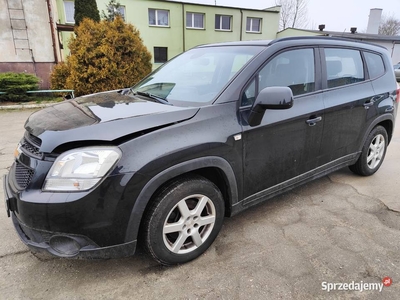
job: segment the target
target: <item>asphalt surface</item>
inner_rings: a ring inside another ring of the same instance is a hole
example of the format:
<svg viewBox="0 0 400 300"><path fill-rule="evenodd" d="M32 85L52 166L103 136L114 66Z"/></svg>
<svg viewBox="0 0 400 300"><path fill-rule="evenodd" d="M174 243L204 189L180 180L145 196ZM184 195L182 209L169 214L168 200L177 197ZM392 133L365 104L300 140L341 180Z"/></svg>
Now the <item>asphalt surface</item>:
<svg viewBox="0 0 400 300"><path fill-rule="evenodd" d="M359 177L344 169L294 190L240 214L234 218L226 219L219 237L205 254L191 263L174 267L162 267L141 252L130 258L110 260L72 260L43 257L38 258L31 254L18 237L4 209L4 201L0 201L0 299L400 299L400 197L400 126L398 126L384 162L379 172L370 177ZM24 132L23 124L32 111L0 111L0 175L5 174L12 162L14 148ZM356 284L379 283L387 276L391 277L393 283L379 291L322 290L329 283L348 283L352 289ZM0 199L5 197L0 189Z"/></svg>

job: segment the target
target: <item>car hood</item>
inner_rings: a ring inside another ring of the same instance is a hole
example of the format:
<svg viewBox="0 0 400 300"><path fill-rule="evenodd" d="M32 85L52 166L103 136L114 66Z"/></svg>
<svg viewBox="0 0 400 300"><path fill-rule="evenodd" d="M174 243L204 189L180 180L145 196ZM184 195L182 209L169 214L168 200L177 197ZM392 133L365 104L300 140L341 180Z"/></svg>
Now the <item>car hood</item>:
<svg viewBox="0 0 400 300"><path fill-rule="evenodd" d="M79 141L83 141L87 144L100 141L107 142L111 142L120 138L145 131L150 131L192 118L200 108L192 108L178 107L144 100L130 96L128 96L116 91L94 94L63 102L41 110L32 114L25 123L25 127L28 132L34 136L39 137L41 141L40 152L51 152L60 145Z"/></svg>

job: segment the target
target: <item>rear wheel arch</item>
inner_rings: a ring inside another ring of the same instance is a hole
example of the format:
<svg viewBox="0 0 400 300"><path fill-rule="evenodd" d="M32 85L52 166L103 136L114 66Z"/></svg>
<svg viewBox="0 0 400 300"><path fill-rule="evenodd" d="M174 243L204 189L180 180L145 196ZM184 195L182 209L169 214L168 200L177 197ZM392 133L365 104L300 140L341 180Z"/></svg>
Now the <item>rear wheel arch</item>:
<svg viewBox="0 0 400 300"><path fill-rule="evenodd" d="M377 124L375 127L379 126L379 125L385 128L386 131L388 136L388 143L389 145L392 137L393 131L393 122L390 120L386 120Z"/></svg>
<svg viewBox="0 0 400 300"><path fill-rule="evenodd" d="M374 128L380 125L381 126L385 128L388 135L388 144L390 143L392 136L394 125L393 127L394 119L394 118L392 114L386 114L378 117L370 124L365 132L358 149L361 152L367 138Z"/></svg>
<svg viewBox="0 0 400 300"><path fill-rule="evenodd" d="M136 200L129 219L125 237L125 242L136 240L138 236L140 227L146 210L150 205L151 200L170 182L184 176L194 174L202 176L215 184L220 190L224 198L226 215L229 215L232 205L238 202L238 192L236 178L233 170L229 163L224 159L220 157L204 157L195 159L180 163L165 170L153 177L145 186L140 193Z"/></svg>

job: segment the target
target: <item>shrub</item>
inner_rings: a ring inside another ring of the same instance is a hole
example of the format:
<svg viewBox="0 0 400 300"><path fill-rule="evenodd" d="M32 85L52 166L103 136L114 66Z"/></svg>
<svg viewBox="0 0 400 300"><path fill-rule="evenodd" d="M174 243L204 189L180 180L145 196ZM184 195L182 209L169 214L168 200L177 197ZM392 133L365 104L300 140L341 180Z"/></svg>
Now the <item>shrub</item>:
<svg viewBox="0 0 400 300"><path fill-rule="evenodd" d="M0 92L6 92L6 94L0 96L0 101L11 101L15 102L24 101L28 101L26 91L37 90L40 79L34 75L30 74L22 73L16 73L9 72L5 73L0 73Z"/></svg>
<svg viewBox="0 0 400 300"><path fill-rule="evenodd" d="M74 88L66 86L67 78L69 77L70 73L69 67L66 63L62 62L54 66L50 79L51 83L51 88L55 90L66 89L72 89Z"/></svg>
<svg viewBox="0 0 400 300"><path fill-rule="evenodd" d="M57 66L51 75L52 89L61 88L74 89L77 96L87 94L132 86L148 74L152 70L151 59L151 55L143 44L138 31L130 24L126 24L120 17L116 17L114 21L109 21L103 20L99 22L95 22L89 19L84 19L81 23L75 30L77 35L71 38L69 45L71 54L66 60L65 65Z"/></svg>

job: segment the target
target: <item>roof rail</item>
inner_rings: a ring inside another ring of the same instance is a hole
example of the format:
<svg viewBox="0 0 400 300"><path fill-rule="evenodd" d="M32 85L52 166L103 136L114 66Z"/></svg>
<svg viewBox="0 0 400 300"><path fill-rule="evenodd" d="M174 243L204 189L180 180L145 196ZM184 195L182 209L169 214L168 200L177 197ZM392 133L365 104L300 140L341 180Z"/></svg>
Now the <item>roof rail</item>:
<svg viewBox="0 0 400 300"><path fill-rule="evenodd" d="M287 37L276 39L271 41L268 45L269 46L280 42L298 40L313 40L318 39L343 41L350 42L367 44L379 47L385 49L387 49L385 47L381 45L368 42L350 38L344 37L334 37L329 35L325 35L323 36L303 36L291 37Z"/></svg>

